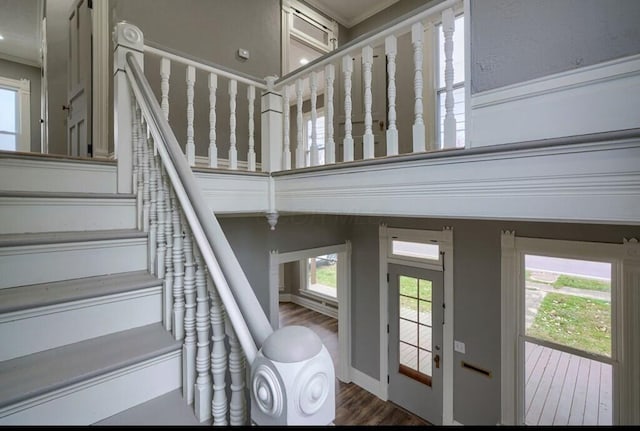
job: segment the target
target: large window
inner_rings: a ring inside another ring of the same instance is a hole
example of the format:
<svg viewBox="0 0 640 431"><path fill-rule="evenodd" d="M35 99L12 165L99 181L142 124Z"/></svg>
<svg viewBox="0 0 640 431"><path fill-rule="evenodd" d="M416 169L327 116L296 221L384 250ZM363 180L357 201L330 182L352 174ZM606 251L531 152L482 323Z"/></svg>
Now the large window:
<svg viewBox="0 0 640 431"><path fill-rule="evenodd" d="M8 78L0 77L0 150L9 151L30 151L30 138L29 130L30 126L29 117L29 81L25 79L21 80L16 80Z"/></svg>
<svg viewBox="0 0 640 431"><path fill-rule="evenodd" d="M465 55L464 50L464 15L459 15L455 20L455 31L453 34L453 65L454 73L453 86L454 106L453 110L456 121L456 147L465 147L465 68L464 59ZM445 70L446 64L445 59L444 36L442 30L441 23L437 28L438 52L437 89L436 88L437 108L436 112L440 146L442 147L444 139L444 129L443 125L446 111L445 104L446 95L445 74Z"/></svg>
<svg viewBox="0 0 640 431"><path fill-rule="evenodd" d="M302 289L304 290L333 298L337 298L337 254L328 254L305 259L302 261L306 268L306 282Z"/></svg>

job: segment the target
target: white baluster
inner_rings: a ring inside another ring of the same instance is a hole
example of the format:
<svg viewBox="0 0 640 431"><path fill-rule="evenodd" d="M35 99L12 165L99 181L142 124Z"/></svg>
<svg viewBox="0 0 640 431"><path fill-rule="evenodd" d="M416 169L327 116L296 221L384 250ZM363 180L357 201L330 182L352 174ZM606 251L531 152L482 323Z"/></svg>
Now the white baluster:
<svg viewBox="0 0 640 431"><path fill-rule="evenodd" d="M218 152L216 142L216 102L217 80L217 75L210 73L208 81L209 93L209 102L210 106L209 117L210 128L209 133L209 152L208 156L209 162L209 167L214 168L218 168Z"/></svg>
<svg viewBox="0 0 640 431"><path fill-rule="evenodd" d="M226 391L227 352L225 342L225 313L221 299L215 287L210 279L206 280L210 284L209 293L211 301L210 316L212 331L211 372L213 379L213 396L212 405L213 425L228 425L227 417L228 407Z"/></svg>
<svg viewBox="0 0 640 431"><path fill-rule="evenodd" d="M236 105L237 85L237 81L233 79L229 81L229 86L230 120L230 137L229 160L229 168L233 170L237 169L237 158L236 135Z"/></svg>
<svg viewBox="0 0 640 431"><path fill-rule="evenodd" d="M310 158L310 166L317 166L319 162L319 153L317 139L317 129L316 125L317 119L317 91L318 81L316 72L311 72L310 77L311 103L311 135Z"/></svg>
<svg viewBox="0 0 640 431"><path fill-rule="evenodd" d="M187 95L187 133L186 154L187 160L190 166L194 166L195 164L194 128L193 124L194 120L194 86L196 77L195 68L192 66L187 66L186 73Z"/></svg>
<svg viewBox="0 0 640 431"><path fill-rule="evenodd" d="M364 80L364 100L365 116L364 120L365 132L363 138L363 158L365 159L374 158L374 138L372 130L372 89L371 91L372 79L373 49L369 46L365 46L362 50L362 60Z"/></svg>
<svg viewBox="0 0 640 431"><path fill-rule="evenodd" d="M194 387L196 375L195 363L196 361L196 338L195 325L196 321L195 312L196 303L195 268L195 264L193 254L193 244L191 231L183 215L182 220L185 232L184 241L185 268L184 285L185 309L184 326L185 336L183 346L183 374L183 398L185 398L188 404L192 404L194 397Z"/></svg>
<svg viewBox="0 0 640 431"><path fill-rule="evenodd" d="M141 122L141 112L139 106L137 106L135 111L134 120L134 133L135 139L133 143L135 149L135 153L134 161L136 165L136 183L133 184L136 192L136 206L137 228L139 230L143 230L143 186L143 156Z"/></svg>
<svg viewBox="0 0 640 431"><path fill-rule="evenodd" d="M138 134L137 125L139 120L137 111L138 109L137 103L135 97L131 97L131 101L132 105L131 109L132 117L131 133L132 153L132 190L134 193L136 192L138 175L138 169L139 165L138 160L138 145L137 147Z"/></svg>
<svg viewBox="0 0 640 431"><path fill-rule="evenodd" d="M246 425L246 415L247 411L245 397L245 358L234 330L227 318L226 325L226 331L228 336L230 349L229 362L229 368L231 379L230 425Z"/></svg>
<svg viewBox="0 0 640 431"><path fill-rule="evenodd" d="M453 56L454 43L453 42L453 34L455 30L455 18L452 8L444 10L442 14L442 28L444 35L445 67L445 85L446 89L445 108L443 148L456 148L456 119L454 115L454 100L453 87L454 79Z"/></svg>
<svg viewBox="0 0 640 431"><path fill-rule="evenodd" d="M148 247L148 269L151 274L156 275L156 261L157 239L157 191L157 171L156 158L153 154L149 154L149 165L150 169L149 176L149 184L150 204L149 215L150 219L149 230L149 234L147 243ZM152 144L155 148L155 143ZM153 142L152 137L151 140Z"/></svg>
<svg viewBox="0 0 640 431"><path fill-rule="evenodd" d="M397 47L397 40L395 36L391 35L385 39L385 49L387 60L388 92L388 127L386 132L387 148L387 156L396 155L398 154L398 133L396 123L396 84L395 80Z"/></svg>
<svg viewBox="0 0 640 431"><path fill-rule="evenodd" d="M354 161L354 143L352 135L352 121L351 117L352 113L352 104L351 95L352 83L353 61L351 56L344 56L342 60L343 64L344 83L345 93L345 99L344 103L345 107L345 135L343 141L343 161Z"/></svg>
<svg viewBox="0 0 640 431"><path fill-rule="evenodd" d="M411 29L412 41L414 52L414 80L415 102L414 113L415 117L413 127L413 152L422 152L426 150L425 137L425 128L423 118L423 105L422 101L423 95L423 77L422 73L423 67L423 43L424 29L422 23L418 22L413 25Z"/></svg>
<svg viewBox="0 0 640 431"><path fill-rule="evenodd" d="M194 242L193 251L195 256L196 266L195 280L197 296L196 321L197 341L196 368L197 376L195 386L194 408L197 419L201 422L211 418L212 398L212 383L210 374L209 335L209 298L207 290L207 286L205 270L203 260L197 245Z"/></svg>
<svg viewBox="0 0 640 431"><path fill-rule="evenodd" d="M156 198L157 226L155 273L159 279L164 279L165 271L165 254L166 250L165 229L165 193L164 188L165 184L163 180L163 174L164 170L159 156L156 156L156 163L157 167L156 172L157 191Z"/></svg>
<svg viewBox="0 0 640 431"><path fill-rule="evenodd" d="M333 120L334 122L334 91L335 67L332 63L325 67L325 76L326 80L325 91L326 96L325 103L326 108L325 119L325 164L331 164L335 163L335 152L334 129Z"/></svg>
<svg viewBox="0 0 640 431"><path fill-rule="evenodd" d="M173 286L173 335L176 340L182 340L184 337L184 317L185 309L184 286L184 264L183 241L183 232L178 201L172 189L172 199L174 206L172 215L173 227L173 269L174 273Z"/></svg>
<svg viewBox="0 0 640 431"><path fill-rule="evenodd" d="M169 59L162 57L160 64L161 88L161 107L167 121L169 117L169 92L170 66L171 64Z"/></svg>
<svg viewBox="0 0 640 431"><path fill-rule="evenodd" d="M170 187L170 181L165 171L163 178L164 185L165 213L164 219L165 227L166 250L165 257L165 275L163 285L163 320L164 326L167 331L172 331L173 291L173 223L172 216L175 204Z"/></svg>
<svg viewBox="0 0 640 431"><path fill-rule="evenodd" d="M283 154L283 163L282 161L283 170L287 170L291 169L291 161L290 138L290 94L289 87L285 86L283 90L283 133L284 131L283 139L284 143Z"/></svg>
<svg viewBox="0 0 640 431"><path fill-rule="evenodd" d="M296 117L297 125L296 164L296 168L301 168L305 166L305 143L303 131L303 116L302 112L303 106L303 80L299 78L296 82L296 89L297 119Z"/></svg>
<svg viewBox="0 0 640 431"><path fill-rule="evenodd" d="M249 134L248 141L248 171L256 171L256 156L254 148L254 116L255 94L255 86L251 84L248 88L247 96L248 102L248 116L249 114L248 123Z"/></svg>
<svg viewBox="0 0 640 431"><path fill-rule="evenodd" d="M150 214L150 156L149 143L146 137L146 125L141 128L142 135L140 138L142 141L142 165L143 187L143 215L142 220L144 232L149 232Z"/></svg>

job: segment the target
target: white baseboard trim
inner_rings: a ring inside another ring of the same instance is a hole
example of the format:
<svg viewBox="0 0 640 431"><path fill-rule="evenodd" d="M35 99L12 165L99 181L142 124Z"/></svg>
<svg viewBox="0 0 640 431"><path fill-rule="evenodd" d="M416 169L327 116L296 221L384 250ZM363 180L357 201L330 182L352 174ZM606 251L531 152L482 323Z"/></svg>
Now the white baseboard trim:
<svg viewBox="0 0 640 431"><path fill-rule="evenodd" d="M451 425L456 426L463 426L465 425L455 420L454 419Z"/></svg>
<svg viewBox="0 0 640 431"><path fill-rule="evenodd" d="M471 126L468 133L468 147L476 147L554 138L636 128L638 127L637 114L640 110L640 54L618 59L572 70L471 95Z"/></svg>
<svg viewBox="0 0 640 431"><path fill-rule="evenodd" d="M350 373L351 381L362 388L386 402L386 399L382 395L380 391L381 382L374 378L351 366Z"/></svg>
<svg viewBox="0 0 640 431"><path fill-rule="evenodd" d="M311 299L302 296L291 294L280 294L279 299L280 302L292 302L296 304L312 310L322 314L333 318L338 319L338 310L326 306L320 302L315 301Z"/></svg>

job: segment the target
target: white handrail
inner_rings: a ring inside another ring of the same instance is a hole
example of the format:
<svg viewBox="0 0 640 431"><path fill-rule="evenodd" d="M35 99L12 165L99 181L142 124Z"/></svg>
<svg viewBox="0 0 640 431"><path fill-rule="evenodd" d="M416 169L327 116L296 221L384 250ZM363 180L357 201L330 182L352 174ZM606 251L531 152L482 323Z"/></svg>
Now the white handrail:
<svg viewBox="0 0 640 431"><path fill-rule="evenodd" d="M226 277L214 254L212 237L217 237L218 243L225 236L211 211L203 204L204 200L187 163L179 148L176 138L163 115L157 100L153 97L151 89L133 55L129 52L126 57L127 63L125 70L132 89L141 109L148 121L150 132L154 139L159 154L193 234L232 324L249 363L255 359L259 345L272 333L272 329L253 292L240 292L236 285L237 299L232 292ZM247 317L248 325L244 318L243 313ZM251 332L249 326L254 326ZM227 262L231 259L227 255ZM242 306L244 313L240 312ZM230 251L230 246L226 243Z"/></svg>
<svg viewBox="0 0 640 431"><path fill-rule="evenodd" d="M306 75L313 70L318 70L327 64L336 62L342 57L349 52L358 51L362 48L369 45L373 46L373 42L378 41L383 41L387 36L392 35L399 36L410 31L412 25L430 16L452 7L461 2L461 0L445 0L445 1L422 11L408 18L404 19L400 16L399 21L394 21L386 28L380 31L376 30L375 34L356 39L340 48L314 61L276 81L277 88L293 83L299 78Z"/></svg>
<svg viewBox="0 0 640 431"><path fill-rule="evenodd" d="M164 49L160 49L146 44L144 46L144 51L167 59L211 73L241 82L248 85L252 85L263 90L267 89L266 84L262 81L251 79L216 67L175 54Z"/></svg>

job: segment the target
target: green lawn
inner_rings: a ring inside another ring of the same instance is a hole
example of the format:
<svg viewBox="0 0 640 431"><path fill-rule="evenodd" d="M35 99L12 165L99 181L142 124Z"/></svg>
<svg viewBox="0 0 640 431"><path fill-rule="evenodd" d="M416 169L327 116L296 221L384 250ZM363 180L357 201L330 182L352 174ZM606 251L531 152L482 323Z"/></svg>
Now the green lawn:
<svg viewBox="0 0 640 431"><path fill-rule="evenodd" d="M610 283L604 281L592 279L583 278L574 276L570 276L562 274L558 278L552 285L557 288L564 287L570 287L587 290L603 291L610 292Z"/></svg>
<svg viewBox="0 0 640 431"><path fill-rule="evenodd" d="M337 287L337 264L316 267L316 282L325 286L335 288Z"/></svg>
<svg viewBox="0 0 640 431"><path fill-rule="evenodd" d="M573 347L582 350L607 356L611 356L611 336L610 317L611 309L610 302L602 300L552 293L548 293L541 303L532 326L528 329L527 334L534 337Z"/></svg>

